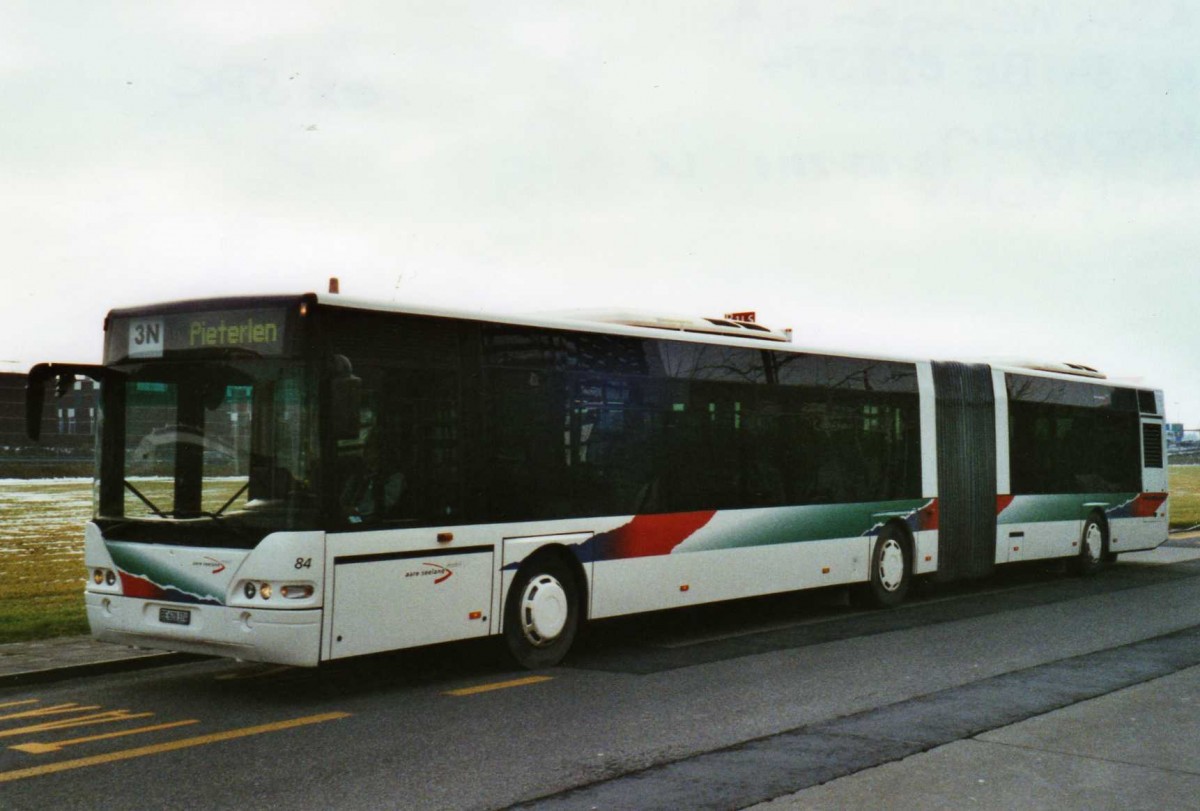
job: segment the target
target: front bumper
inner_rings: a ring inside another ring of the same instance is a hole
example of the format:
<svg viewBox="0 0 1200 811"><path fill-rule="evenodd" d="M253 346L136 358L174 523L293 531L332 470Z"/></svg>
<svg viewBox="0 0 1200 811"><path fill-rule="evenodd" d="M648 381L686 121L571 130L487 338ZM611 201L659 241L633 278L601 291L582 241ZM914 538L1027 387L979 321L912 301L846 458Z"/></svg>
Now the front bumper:
<svg viewBox="0 0 1200 811"><path fill-rule="evenodd" d="M293 610L234 608L223 606L184 604L87 592L85 597L88 619L94 637L99 640L138 647L203 654L253 661L300 666L316 666L319 662L322 609ZM161 608L188 610L191 619L188 625L171 624L160 621Z"/></svg>

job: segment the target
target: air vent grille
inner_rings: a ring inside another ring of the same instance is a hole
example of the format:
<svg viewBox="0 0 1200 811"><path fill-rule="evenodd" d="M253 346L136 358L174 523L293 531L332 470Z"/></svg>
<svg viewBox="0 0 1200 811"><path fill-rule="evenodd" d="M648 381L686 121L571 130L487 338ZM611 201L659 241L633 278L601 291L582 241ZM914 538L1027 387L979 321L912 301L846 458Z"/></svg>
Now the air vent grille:
<svg viewBox="0 0 1200 811"><path fill-rule="evenodd" d="M1145 468L1163 468L1163 430L1160 424L1145 423L1143 427L1143 444L1144 464Z"/></svg>

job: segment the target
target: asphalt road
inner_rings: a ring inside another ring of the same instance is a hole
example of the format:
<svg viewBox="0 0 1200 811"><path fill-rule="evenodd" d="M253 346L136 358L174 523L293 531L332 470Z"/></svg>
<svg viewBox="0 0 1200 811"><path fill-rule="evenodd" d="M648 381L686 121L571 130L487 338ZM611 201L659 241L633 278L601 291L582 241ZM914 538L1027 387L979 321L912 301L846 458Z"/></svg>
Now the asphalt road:
<svg viewBox="0 0 1200 811"><path fill-rule="evenodd" d="M0 692L0 806L13 809L201 806L209 809L296 807L327 808L737 808L1200 663L1200 561L1193 550L1164 549L1139 561L1127 559L1095 578L1077 580L1049 567L1025 567L981 583L926 592L893 612L861 612L848 607L839 591L819 592L610 622L594 627L564 667L533 674L512 669L492 643L451 646L357 660L314 671L212 661Z"/></svg>

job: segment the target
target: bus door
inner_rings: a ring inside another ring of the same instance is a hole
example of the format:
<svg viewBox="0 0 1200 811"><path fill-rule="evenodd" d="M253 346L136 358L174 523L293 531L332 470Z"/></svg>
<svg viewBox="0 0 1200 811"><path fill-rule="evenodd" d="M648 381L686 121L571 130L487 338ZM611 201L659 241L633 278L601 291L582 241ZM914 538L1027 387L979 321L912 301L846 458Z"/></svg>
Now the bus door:
<svg viewBox="0 0 1200 811"><path fill-rule="evenodd" d="M353 368L362 381L358 436L337 441L335 468L337 509L345 530L329 535L328 550L333 559L329 657L334 658L483 636L499 625L493 614L493 582L498 550L493 537L461 526L463 486L461 397L459 375L455 369L396 365L357 363Z"/></svg>
<svg viewBox="0 0 1200 811"><path fill-rule="evenodd" d="M498 625L492 618L493 546L462 543L452 538L440 547L416 551L343 553L334 557L330 659L482 636ZM370 541L369 534L330 536L328 549ZM456 533L441 532L440 537Z"/></svg>

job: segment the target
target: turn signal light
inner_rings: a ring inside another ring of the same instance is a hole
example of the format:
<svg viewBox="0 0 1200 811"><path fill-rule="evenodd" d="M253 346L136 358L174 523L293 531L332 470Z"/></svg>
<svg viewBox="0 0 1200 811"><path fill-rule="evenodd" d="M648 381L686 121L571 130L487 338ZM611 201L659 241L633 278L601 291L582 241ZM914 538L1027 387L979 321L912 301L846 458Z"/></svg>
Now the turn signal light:
<svg viewBox="0 0 1200 811"><path fill-rule="evenodd" d="M312 596L314 592L313 586L309 585L285 585L281 587L280 593L283 598L290 599L304 599Z"/></svg>
<svg viewBox="0 0 1200 811"><path fill-rule="evenodd" d="M272 589L269 583L262 583L259 589L259 593L262 599L266 600L270 599L272 593Z"/></svg>
<svg viewBox="0 0 1200 811"><path fill-rule="evenodd" d="M101 585L104 581L104 571L101 569L96 569L93 574L93 582L97 585Z"/></svg>

